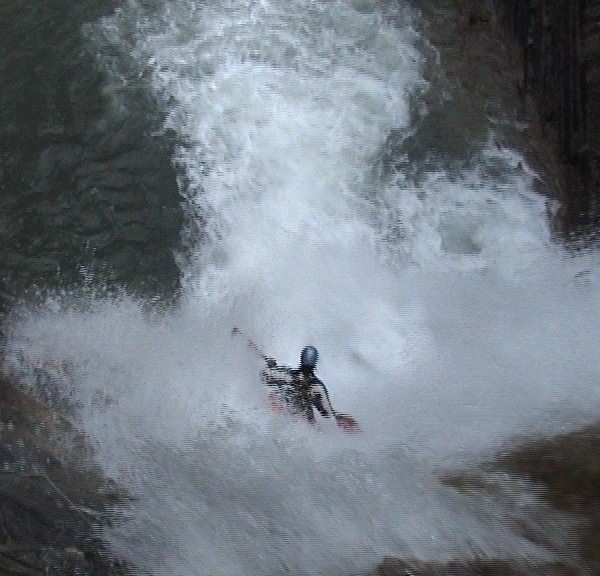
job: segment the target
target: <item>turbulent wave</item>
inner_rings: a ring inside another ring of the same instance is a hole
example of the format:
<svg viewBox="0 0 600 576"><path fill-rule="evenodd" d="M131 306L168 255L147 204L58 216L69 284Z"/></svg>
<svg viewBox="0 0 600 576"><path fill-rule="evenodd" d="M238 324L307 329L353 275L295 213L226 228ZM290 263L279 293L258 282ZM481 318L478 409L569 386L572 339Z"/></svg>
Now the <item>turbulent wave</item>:
<svg viewBox="0 0 600 576"><path fill-rule="evenodd" d="M551 243L545 200L531 191L535 176L518 153L498 147L491 132L473 167L457 172L440 161L436 171L413 180L392 165L381 168L392 138L418 135L418 119L429 111L418 103L430 87L425 79L439 63L427 57L409 4L356 0L229 0L225 2L176 0L151 10L132 0L86 31L101 53L124 59L165 107L164 132L177 135L175 162L192 229L185 231L193 258L181 266L186 288L176 308L151 316L133 299L60 298L23 313L7 347L14 371L43 368L73 406L105 472L135 497L119 525L104 532L113 549L144 570L159 574L346 574L371 566L385 555L404 554L430 559L484 553L506 556L543 553L513 533L509 521L494 503L476 503L439 484L436 469L488 453L514 434L544 432L581 422L600 411L597 360L598 267L594 254L570 259ZM259 362L240 340L229 338L232 325L240 325L280 362L295 364L302 345L312 343L321 350L319 373L328 385L335 408L358 416L365 433L350 437L323 422L317 430L268 414L257 378Z"/></svg>

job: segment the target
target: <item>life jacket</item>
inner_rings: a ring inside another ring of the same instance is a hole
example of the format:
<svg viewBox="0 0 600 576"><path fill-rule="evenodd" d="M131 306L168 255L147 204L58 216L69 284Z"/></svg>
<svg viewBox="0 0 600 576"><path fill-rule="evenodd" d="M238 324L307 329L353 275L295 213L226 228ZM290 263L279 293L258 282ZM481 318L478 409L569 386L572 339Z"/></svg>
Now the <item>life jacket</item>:
<svg viewBox="0 0 600 576"><path fill-rule="evenodd" d="M313 406L324 416L328 417L334 415L325 386L314 374L306 374L300 370L282 366L267 366L261 373L262 382L269 388L269 402L272 409L279 412L284 412L303 417L312 422L314 418Z"/></svg>

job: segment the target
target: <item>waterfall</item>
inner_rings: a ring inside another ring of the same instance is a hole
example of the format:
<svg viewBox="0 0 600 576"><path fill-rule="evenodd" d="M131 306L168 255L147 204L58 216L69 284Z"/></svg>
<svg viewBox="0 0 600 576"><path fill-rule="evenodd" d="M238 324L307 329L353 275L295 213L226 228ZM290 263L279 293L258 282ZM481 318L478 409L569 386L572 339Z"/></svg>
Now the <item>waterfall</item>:
<svg viewBox="0 0 600 576"><path fill-rule="evenodd" d="M431 559L492 554L503 558L544 553L513 532L511 520L496 502L477 502L439 483L439 468L479 460L518 434L542 434L580 424L600 415L598 267L595 254L570 255L551 241L546 199L533 191L536 175L519 152L500 145L491 127L481 125L483 137L472 162L459 168L443 157L410 167L404 143L419 140L421 121L452 98L452 79L444 77L435 48L428 43L417 11L410 3L362 0L171 0L152 10L141 1L131 0L85 30L103 57L127 61L130 78L114 73L107 89L142 82L164 110L164 134L176 138L175 164L189 225L182 233L191 255L180 263L185 288L178 303L163 313L148 313L143 303L127 296L109 298L61 295L22 313L7 347L11 367L22 372L42 365L72 408L102 470L133 498L103 535L115 552L151 574L218 576L355 573L392 554ZM302 345L312 344L320 350L319 375L328 386L333 406L360 419L363 434L350 436L323 420L315 429L269 412L259 380L260 360L230 330L240 325L267 353L286 365L296 365Z"/></svg>

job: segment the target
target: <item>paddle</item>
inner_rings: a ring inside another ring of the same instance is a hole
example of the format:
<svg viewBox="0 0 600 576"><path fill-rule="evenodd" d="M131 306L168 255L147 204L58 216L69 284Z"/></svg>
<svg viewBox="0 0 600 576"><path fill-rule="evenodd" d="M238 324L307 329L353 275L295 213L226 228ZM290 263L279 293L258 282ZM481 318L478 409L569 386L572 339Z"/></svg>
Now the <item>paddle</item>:
<svg viewBox="0 0 600 576"><path fill-rule="evenodd" d="M231 336L239 335L247 339L248 346L260 357L266 362L269 367L273 367L276 365L276 361L272 358L268 357L259 347L256 343L237 327L234 327L231 332Z"/></svg>

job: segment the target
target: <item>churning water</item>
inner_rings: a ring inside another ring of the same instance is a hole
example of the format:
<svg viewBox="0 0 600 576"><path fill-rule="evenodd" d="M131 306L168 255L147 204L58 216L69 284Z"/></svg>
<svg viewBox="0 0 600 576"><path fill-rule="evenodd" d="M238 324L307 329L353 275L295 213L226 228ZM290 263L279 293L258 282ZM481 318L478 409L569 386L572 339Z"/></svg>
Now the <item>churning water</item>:
<svg viewBox="0 0 600 576"><path fill-rule="evenodd" d="M174 158L189 224L182 232L192 256L181 262L184 290L176 306L152 315L136 299L62 296L22 314L10 337L9 358L15 370L43 366L59 387L52 393L69 399L105 473L133 497L116 524L102 533L114 551L152 574L219 576L302 574L347 575L371 567L386 554L432 559L485 554L508 557L543 554L515 533L500 506L463 497L438 483L437 470L487 456L515 435L551 433L600 415L600 368L597 362L600 305L597 257L592 254L570 256L551 241L546 199L532 192L535 176L518 153L497 145L492 132L464 167L428 157L427 172L407 163L402 142L419 137L419 122L431 112L433 83L444 80L434 50L421 35L416 14L407 3L366 0L172 0L150 10L141 0L132 0L84 31L109 71L112 93L142 79L164 110L164 132L178 141ZM320 349L319 375L326 381L335 409L354 414L364 427L362 435L348 436L325 421L315 430L268 413L258 379L259 361L241 338L229 337L235 324L281 362L296 365L300 348L309 342ZM439 101L452 99L450 80Z"/></svg>

